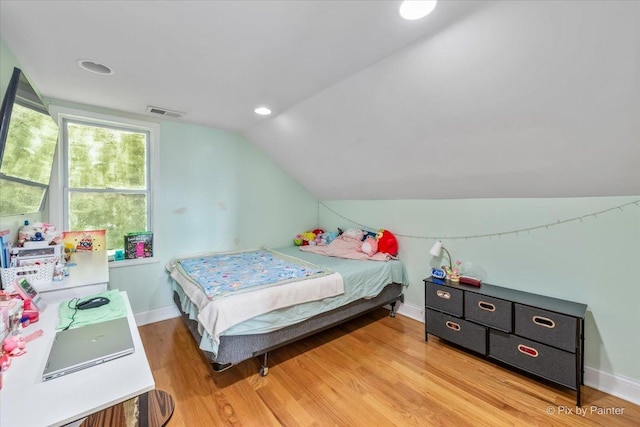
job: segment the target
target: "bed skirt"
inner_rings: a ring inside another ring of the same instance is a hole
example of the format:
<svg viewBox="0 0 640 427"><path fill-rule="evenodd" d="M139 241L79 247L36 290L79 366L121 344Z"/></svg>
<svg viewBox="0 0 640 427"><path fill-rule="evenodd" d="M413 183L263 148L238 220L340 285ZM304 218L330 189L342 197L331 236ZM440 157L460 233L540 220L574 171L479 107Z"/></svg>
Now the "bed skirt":
<svg viewBox="0 0 640 427"><path fill-rule="evenodd" d="M221 335L217 356L210 352L201 350L211 363L214 370L221 371L250 358L263 355L273 350L349 320L388 304L404 301L403 284L391 283L384 288L376 297L368 299L361 299L335 309L315 316L305 321L268 333L245 335ZM198 330L198 323L180 310L184 322L198 344L201 340L201 336ZM174 291L174 301L178 308L181 309L179 296Z"/></svg>

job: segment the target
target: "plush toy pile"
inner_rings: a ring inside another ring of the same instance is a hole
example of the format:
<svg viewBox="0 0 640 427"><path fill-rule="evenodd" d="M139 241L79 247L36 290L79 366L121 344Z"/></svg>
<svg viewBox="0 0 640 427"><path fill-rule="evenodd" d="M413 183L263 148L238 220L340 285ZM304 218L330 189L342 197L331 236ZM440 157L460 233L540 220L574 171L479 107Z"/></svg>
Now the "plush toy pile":
<svg viewBox="0 0 640 427"><path fill-rule="evenodd" d="M294 239L294 244L298 246L325 246L329 245L337 238L362 241L359 251L370 257L379 252L395 258L398 254L398 244L394 235L389 231L385 229L381 229L376 233L355 228L349 228L345 230L338 229L338 232L325 232L321 229L317 229L296 235Z"/></svg>
<svg viewBox="0 0 640 427"><path fill-rule="evenodd" d="M338 237L338 232L325 232L321 229L316 229L312 231L307 231L303 233L296 235L294 239L294 244L297 246L305 246L309 245L314 246L325 246L330 244L334 240Z"/></svg>

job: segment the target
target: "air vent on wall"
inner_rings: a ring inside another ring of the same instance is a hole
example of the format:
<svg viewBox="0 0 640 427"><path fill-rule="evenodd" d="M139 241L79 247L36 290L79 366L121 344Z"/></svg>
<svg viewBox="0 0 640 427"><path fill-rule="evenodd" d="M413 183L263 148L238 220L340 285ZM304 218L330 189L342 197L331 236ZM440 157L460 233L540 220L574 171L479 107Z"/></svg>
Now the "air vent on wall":
<svg viewBox="0 0 640 427"><path fill-rule="evenodd" d="M149 113L155 114L168 117L179 118L185 115L184 114L184 113L179 112L157 107L149 106L148 106L146 111Z"/></svg>

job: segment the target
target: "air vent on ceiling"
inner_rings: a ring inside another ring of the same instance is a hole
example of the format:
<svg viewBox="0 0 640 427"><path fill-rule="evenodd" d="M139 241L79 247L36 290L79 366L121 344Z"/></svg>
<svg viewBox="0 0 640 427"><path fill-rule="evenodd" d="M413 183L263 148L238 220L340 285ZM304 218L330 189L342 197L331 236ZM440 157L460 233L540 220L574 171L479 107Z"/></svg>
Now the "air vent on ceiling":
<svg viewBox="0 0 640 427"><path fill-rule="evenodd" d="M177 118L184 116L184 113L179 112L166 109L157 107L149 106L148 106L146 111L149 113L170 117Z"/></svg>

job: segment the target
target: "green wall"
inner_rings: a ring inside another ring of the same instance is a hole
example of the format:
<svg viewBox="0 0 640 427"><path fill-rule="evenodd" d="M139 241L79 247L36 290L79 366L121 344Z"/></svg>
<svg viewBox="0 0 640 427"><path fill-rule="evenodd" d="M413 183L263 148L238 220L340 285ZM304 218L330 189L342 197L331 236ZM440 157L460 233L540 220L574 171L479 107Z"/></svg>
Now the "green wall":
<svg viewBox="0 0 640 427"><path fill-rule="evenodd" d="M306 191L246 140L237 134L196 126L165 121L161 123L160 138L160 161L156 239L154 253L159 263L110 269L110 286L128 291L134 312L139 313L161 308L173 304L164 265L174 256L205 251L218 251L251 248L263 246L274 247L287 245L299 230L309 228L309 220L317 221L317 202Z"/></svg>
<svg viewBox="0 0 640 427"><path fill-rule="evenodd" d="M327 229L354 226L339 215L371 228L386 228L393 232L411 237L399 237L400 257L406 265L410 279L410 286L406 293L406 305L422 308L424 303L423 278L427 277L431 268L440 265L428 252L435 240L425 236L471 236L531 228L539 225L554 224L541 229L484 238L441 239L454 259L481 267L487 274L487 283L580 302L587 304L585 365L640 382L640 366L637 355L640 351L638 328L640 324L640 287L634 273L640 263L640 203L566 223L557 224L558 220L580 217L639 200L638 197L623 197L535 199L413 200L385 201L327 201L320 208L320 224Z"/></svg>

